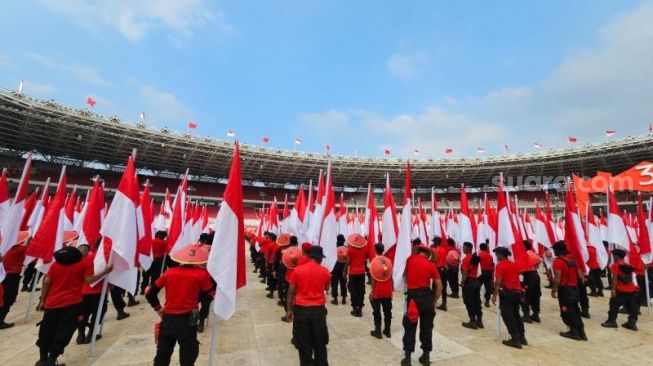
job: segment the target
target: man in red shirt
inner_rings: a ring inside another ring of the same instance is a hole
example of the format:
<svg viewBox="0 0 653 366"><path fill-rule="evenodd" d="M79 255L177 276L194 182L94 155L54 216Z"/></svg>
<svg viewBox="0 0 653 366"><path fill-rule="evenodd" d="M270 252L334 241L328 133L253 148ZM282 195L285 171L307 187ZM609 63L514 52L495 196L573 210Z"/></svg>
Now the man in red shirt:
<svg viewBox="0 0 653 366"><path fill-rule="evenodd" d="M352 309L351 314L356 317L362 317L362 309L364 305L365 291L365 284L366 264L369 253L367 247L367 240L360 234L355 233L348 236L347 240L348 244L347 257L347 261L345 266L344 273L348 275L349 293L350 291Z"/></svg>
<svg viewBox="0 0 653 366"><path fill-rule="evenodd" d="M589 267L588 284L591 291L587 296L598 297L603 297L603 285L601 277L601 271L600 265L598 261L596 248L592 245L588 243L587 247L589 258L587 262L587 266Z"/></svg>
<svg viewBox="0 0 653 366"><path fill-rule="evenodd" d="M405 267L406 293L406 303L408 308L417 308L418 319L411 319L407 313L403 319L404 335L402 340L405 357L401 362L402 366L411 365L411 355L415 350L417 322L419 322L421 347L423 353L419 360L422 365L430 365L430 353L432 349L432 341L435 312L435 305L442 292L442 285L437 267L431 259L433 254L430 248L422 245L413 247L413 254L407 258Z"/></svg>
<svg viewBox="0 0 653 366"><path fill-rule="evenodd" d="M553 262L553 269L552 298L558 298L562 321L570 328L567 332L559 332L562 337L578 340L587 340L584 329L584 325L581 318L580 313L578 290L578 280L580 272L576 263L573 257L568 251L566 245L563 241L558 241L553 246L554 253L556 258Z"/></svg>
<svg viewBox="0 0 653 366"><path fill-rule="evenodd" d="M199 353L199 343L197 339L199 316L198 303L203 293L205 294L213 288L211 278L207 271L198 266L208 261L208 251L202 248L200 244L191 244L172 254L172 259L181 265L169 269L146 289L146 298L151 305L161 318L156 355L154 359L154 366L169 366L176 342L180 345L179 357L180 365L187 366L194 365ZM165 289L165 305L161 307L158 297L160 289Z"/></svg>
<svg viewBox="0 0 653 366"><path fill-rule="evenodd" d="M494 288L491 301L495 306L498 294L500 301L499 307L502 319L511 336L511 339L502 341L503 344L510 347L521 349L523 345L528 345L525 335L525 329L519 311L520 304L523 291L519 279L519 270L517 265L508 258L512 255L509 249L505 247L497 247L494 251L498 262L495 271Z"/></svg>
<svg viewBox="0 0 653 366"><path fill-rule="evenodd" d="M532 266L522 271L522 286L525 292L522 304L522 310L524 315L522 319L525 323L541 322L539 315L540 310L541 290L541 283L539 275L537 272L539 265L539 261L536 263L530 263ZM529 255L529 260L539 257L532 250L532 245L530 241L526 240L522 242Z"/></svg>
<svg viewBox="0 0 653 366"><path fill-rule="evenodd" d="M481 243L479 247L480 249L479 254L481 273L479 280L484 288L485 294L484 292L485 305L486 309L491 305L489 304L492 293L492 287L494 264L494 260L492 256L489 252L488 243Z"/></svg>
<svg viewBox="0 0 653 366"><path fill-rule="evenodd" d="M637 296L639 289L633 280L633 267L625 263L626 252L622 249L614 249L612 252L614 262L611 267L612 277L612 283L611 296L609 305L608 320L601 324L604 328L618 328L616 321L619 310L624 305L628 313L628 321L621 325L625 328L637 331L636 323L638 319L639 309L640 308Z"/></svg>
<svg viewBox="0 0 653 366"><path fill-rule="evenodd" d="M143 271L143 277L141 283L141 295L143 295L145 290L150 283L152 283L158 279L162 272L163 258L165 257L168 244L168 241L166 240L167 234L165 231L156 231L155 237L152 241L152 253L153 259L150 267L147 271Z"/></svg>
<svg viewBox="0 0 653 366"><path fill-rule="evenodd" d="M91 342L92 335L95 323L103 285L103 280L93 286L85 282L82 287L82 303L80 309L80 321L78 324L78 335L76 341L77 344L87 344ZM92 252L87 244L81 244L76 247L82 254L83 258L82 261L86 264L85 277L90 278L94 276L94 259L96 255L97 246ZM108 300L105 298L100 318L100 323L102 322L107 309ZM102 334L97 334L97 339L101 338ZM89 330L87 334L86 331L87 326Z"/></svg>
<svg viewBox="0 0 653 366"><path fill-rule="evenodd" d="M440 310L447 311L447 257L448 250L447 246L442 244L442 239L439 237L434 237L432 240L432 246L435 257L435 261L440 277L443 288L441 298L441 304L435 308Z"/></svg>
<svg viewBox="0 0 653 366"><path fill-rule="evenodd" d="M463 322L462 326L466 328L473 329L484 328L482 320L482 311L480 293L481 286L478 279L479 275L479 268L480 258L473 251L473 244L466 241L463 245L463 251L465 255L461 263L462 279L461 281L462 287L463 300L469 317L469 322Z"/></svg>
<svg viewBox="0 0 653 366"><path fill-rule="evenodd" d="M382 320L381 309L383 309L383 318L384 328L383 333L387 338L391 337L392 302L393 292L393 284L390 267L390 277L387 279L376 279L371 267L370 271L371 277L371 286L370 301L373 311L374 325L375 329L369 333L380 340L382 338L381 327ZM384 246L381 242L374 245L376 256L384 258L389 263L389 259L383 256L384 250Z"/></svg>
<svg viewBox="0 0 653 366"><path fill-rule="evenodd" d="M273 233L269 233L269 238L266 243L262 250L265 260L266 265L267 285L268 294L266 295L269 299L274 297L274 293L277 288L277 282L276 275L274 269L274 261L276 254L280 247L277 243L277 235Z"/></svg>
<svg viewBox="0 0 653 366"><path fill-rule="evenodd" d="M447 263L447 278L448 284L451 289L451 293L450 297L455 299L459 297L459 266L460 262L455 263ZM456 247L456 242L451 238L447 239L448 252L454 251L460 254L459 250Z"/></svg>
<svg viewBox="0 0 653 366"><path fill-rule="evenodd" d="M293 320L293 342L298 352L301 366L328 366L326 345L330 342L326 320L327 311L325 306L326 300L325 291L330 284L330 272L320 264L324 257L322 248L318 246L312 246L308 254L309 260L296 268L290 276L289 281L287 318Z"/></svg>
<svg viewBox="0 0 653 366"><path fill-rule="evenodd" d="M36 344L39 348L40 358L36 365L57 365L57 357L63 353L77 328L80 308L82 301L82 285L95 282L110 272L113 268L110 264L101 272L93 276L86 276L88 265L86 261L82 261L82 253L74 247L64 247L53 254L55 262L51 264L43 282L41 296L37 309L44 311L43 317L40 323L38 338Z"/></svg>
<svg viewBox="0 0 653 366"><path fill-rule="evenodd" d="M5 322L6 317L9 312L11 307L15 302L18 294L21 275L26 250L25 241L16 244L8 250L4 257L0 257L0 264L5 268L6 276L2 282L2 286L4 290L3 299L3 303L0 309L0 330L10 328L14 326L14 324Z"/></svg>

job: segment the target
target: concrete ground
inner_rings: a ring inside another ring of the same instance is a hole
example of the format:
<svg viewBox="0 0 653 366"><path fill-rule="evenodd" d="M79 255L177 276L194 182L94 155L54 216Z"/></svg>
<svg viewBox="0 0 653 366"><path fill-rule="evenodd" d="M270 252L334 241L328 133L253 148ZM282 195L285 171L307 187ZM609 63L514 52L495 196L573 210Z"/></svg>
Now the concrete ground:
<svg viewBox="0 0 653 366"><path fill-rule="evenodd" d="M461 299L449 299L449 312L437 312L435 324L433 365L576 365L653 365L653 317L644 307L638 323L639 332L622 329L604 329L599 325L607 316L608 298L591 298L591 320L584 319L589 342L579 342L561 338L557 333L565 329L559 316L557 303L545 289L542 301L542 324L526 324L526 333L530 346L517 350L501 345L500 340L507 336L505 327L501 323L501 337L496 337L496 308L484 308L485 329L476 331L462 328L460 323L466 320L466 312ZM264 285L259 282L248 262L248 285L239 291L236 315L229 321L219 321L217 327L217 365L266 365L275 366L299 364L296 350L290 344L291 324L281 323L280 318L284 313L274 300L265 297ZM394 302L392 338L379 340L369 335L372 325L371 309L368 304L363 311L363 318L352 318L349 305L328 305L328 322L330 338L328 349L330 365L398 365L402 357L401 340L403 332L401 324L402 297L396 292ZM60 360L69 366L84 365L151 365L155 352L153 330L157 316L146 303L143 297L139 295L140 305L127 309L132 317L116 322L116 312L110 305L104 330L104 337L98 342L97 357L89 357L88 346L75 345L73 340ZM38 350L34 344L39 329L34 325L40 320L41 313L32 313L26 323L24 317L28 297L27 293L20 293L19 298L8 317L8 321L17 323L15 327L0 332L0 366L17 366L32 365L38 358ZM211 328L200 335L200 354L196 365L207 365ZM178 357L175 351L172 365L178 365ZM625 315L620 315L619 323L625 322Z"/></svg>

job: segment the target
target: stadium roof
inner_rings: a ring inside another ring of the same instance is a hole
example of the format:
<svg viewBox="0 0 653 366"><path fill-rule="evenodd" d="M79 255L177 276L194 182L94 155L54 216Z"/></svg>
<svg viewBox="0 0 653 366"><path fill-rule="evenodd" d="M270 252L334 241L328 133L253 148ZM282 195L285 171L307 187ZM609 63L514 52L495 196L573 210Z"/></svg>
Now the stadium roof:
<svg viewBox="0 0 653 366"><path fill-rule="evenodd" d="M233 148L232 141L176 133L166 128L156 129L141 123L127 123L115 117L107 118L83 109L72 108L52 101L44 101L0 88L0 145L6 154L32 152L40 153L49 161L81 166L104 165L111 169L120 169L133 148L138 148L138 166L160 176L177 177L188 168L195 179L215 180L228 176ZM474 187L490 186L500 171L507 177L543 176L558 177L573 173L592 176L599 170L616 174L644 160L653 158L653 136L649 135L557 150L499 156L440 159L410 159L413 174L412 179L414 187L457 187L462 183ZM326 169L329 155L274 149L242 144L241 153L243 179L250 182L300 184L316 178L320 169ZM340 186L356 187L365 186L370 182L378 187L385 184L385 173L390 173L393 187L402 186L406 159L341 156L336 155L332 158L334 183Z"/></svg>

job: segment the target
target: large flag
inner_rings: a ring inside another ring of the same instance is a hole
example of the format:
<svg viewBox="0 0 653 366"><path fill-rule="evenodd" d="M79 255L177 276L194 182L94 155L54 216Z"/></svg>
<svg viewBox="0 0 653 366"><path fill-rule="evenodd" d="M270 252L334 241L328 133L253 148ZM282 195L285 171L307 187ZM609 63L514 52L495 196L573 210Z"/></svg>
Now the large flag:
<svg viewBox="0 0 653 366"><path fill-rule="evenodd" d="M159 214L157 216L154 222L154 227L155 231L165 231L167 226L166 223L166 218L167 214L165 212L165 201L161 203L160 208Z"/></svg>
<svg viewBox="0 0 653 366"><path fill-rule="evenodd" d="M165 214L167 219L171 219L172 218L173 210L171 197L170 192L168 188L166 188L166 190L165 199L163 203L163 211Z"/></svg>
<svg viewBox="0 0 653 366"><path fill-rule="evenodd" d="M178 187L176 195L172 205L173 207L171 218L170 228L168 234L168 253L173 253L189 244L188 238L190 237L190 233L186 234L184 231L186 227L186 209L187 179L188 171L187 171Z"/></svg>
<svg viewBox="0 0 653 366"><path fill-rule="evenodd" d="M368 183L368 188L365 213L364 218L364 236L368 237L367 238L368 244L367 250L368 248L369 256L370 260L375 257L374 244L376 244L379 238L379 232L380 234L378 216L376 205L374 198L372 185Z"/></svg>
<svg viewBox="0 0 653 366"><path fill-rule="evenodd" d="M567 246L577 263L579 269L582 269L585 274L588 270L586 263L589 258L585 236L574 194L570 183L568 185L566 197L565 218L565 236L564 240Z"/></svg>
<svg viewBox="0 0 653 366"><path fill-rule="evenodd" d="M469 208L465 186L462 184L460 192L460 214L458 217L459 227L459 239L461 245L466 242L473 243L475 247L476 245L474 238L475 238L472 225L473 215Z"/></svg>
<svg viewBox="0 0 653 366"><path fill-rule="evenodd" d="M396 245L398 234L398 223L395 204L392 192L392 189L390 185L389 174L386 174L386 183L384 191L384 208L382 216L382 242L385 248L385 255L393 261L396 249Z"/></svg>
<svg viewBox="0 0 653 366"><path fill-rule="evenodd" d="M268 231L276 234L280 234L280 229L278 221L278 216L277 201L275 196L273 202L273 203L270 208L269 213L269 226Z"/></svg>
<svg viewBox="0 0 653 366"><path fill-rule="evenodd" d="M234 314L236 306L236 290L246 285L245 262L243 202L239 147L238 143L236 143L230 172L221 207L215 222L215 234L207 265L207 269L217 284L215 297L214 312L219 318L224 320L228 319Z"/></svg>
<svg viewBox="0 0 653 366"><path fill-rule="evenodd" d="M306 212L306 200L304 192L304 186L300 184L300 188L297 195L295 203L291 211L286 225L287 230L289 233L298 237L299 240L301 231Z"/></svg>
<svg viewBox="0 0 653 366"><path fill-rule="evenodd" d="M36 206L37 202L37 198L39 195L39 187L37 187L30 195L26 200L20 226L20 230L26 231L28 228L29 219L31 216Z"/></svg>
<svg viewBox="0 0 653 366"><path fill-rule="evenodd" d="M77 185L75 185L70 193L67 198L65 205L64 228L64 230L69 231L74 231L74 219L76 200L77 200L76 195Z"/></svg>
<svg viewBox="0 0 653 366"><path fill-rule="evenodd" d="M435 190L432 186L431 191L431 219L429 229L429 237L432 238L438 237L446 239L441 222L440 214L438 208L437 198L436 197Z"/></svg>
<svg viewBox="0 0 653 366"><path fill-rule="evenodd" d="M42 221L43 216L48 205L48 197L50 178L48 177L43 187L43 190L40 198L37 202L34 209L31 214L27 224L31 236L34 236L38 229Z"/></svg>
<svg viewBox="0 0 653 366"><path fill-rule="evenodd" d="M339 207L339 211L337 219L338 223L338 234L343 235L346 239L350 233L350 228L348 224L348 211L344 199L344 193L341 193Z"/></svg>
<svg viewBox="0 0 653 366"><path fill-rule="evenodd" d="M8 217L11 206L11 201L9 195L7 180L7 170L6 168L2 170L2 174L0 177L0 242L3 235L4 225Z"/></svg>
<svg viewBox="0 0 653 366"><path fill-rule="evenodd" d="M549 236L551 242L553 243L560 239L555 228L555 222L553 219L552 212L550 204L550 199L549 194L547 191L545 194L546 223L547 233Z"/></svg>
<svg viewBox="0 0 653 366"><path fill-rule="evenodd" d="M607 192L608 207L607 224L607 241L611 244L617 245L628 252L630 248L630 241L628 236L627 229L620 210L618 206L613 192L610 187Z"/></svg>
<svg viewBox="0 0 653 366"><path fill-rule="evenodd" d="M307 232L307 238L311 243L316 244L319 239L320 231L324 216L324 209L323 204L325 192L324 183L323 172L320 168L317 190L317 192L314 203L314 209L311 210L311 216L310 225Z"/></svg>
<svg viewBox="0 0 653 366"><path fill-rule="evenodd" d="M546 248L550 249L553 243L552 242L547 229L546 219L543 214L539 205L538 201L536 199L535 204L535 221L536 219L535 227L535 231L533 244L541 245Z"/></svg>
<svg viewBox="0 0 653 366"><path fill-rule="evenodd" d="M420 238L421 242L426 245L429 245L429 237L426 211L424 210L421 199L420 197L418 200L418 207L417 228L418 226L417 233L417 237ZM415 235L415 233L412 234Z"/></svg>
<svg viewBox="0 0 653 366"><path fill-rule="evenodd" d="M26 251L27 256L38 259L37 267L42 273L46 273L53 260L53 253L63 247L64 219L64 207L66 192L66 167L63 166L56 193L53 200L49 203L38 228Z"/></svg>
<svg viewBox="0 0 653 366"><path fill-rule="evenodd" d="M312 219L315 206L313 187L312 180L309 180L308 197L303 219L299 228L298 227L299 234L298 238L301 243L309 241L308 234Z"/></svg>
<svg viewBox="0 0 653 366"><path fill-rule="evenodd" d="M144 270L148 270L153 262L152 243L153 222L151 206L150 189L149 179L145 182L145 187L140 199L141 208L143 220L143 236L139 239L137 244L138 262Z"/></svg>
<svg viewBox="0 0 653 366"><path fill-rule="evenodd" d="M529 258L524 246L520 239L520 235L515 227L513 220L511 219L506 194L503 188L503 178L501 177L498 190L497 199L498 220L497 229L497 245L511 249L513 256L513 260L518 266L522 270L530 267Z"/></svg>
<svg viewBox="0 0 653 366"><path fill-rule="evenodd" d="M652 259L651 248L651 244L648 225L647 218L647 214L644 210L642 202L642 195L639 191L638 198L638 219L639 229L637 239L640 249L640 254L645 264L651 263Z"/></svg>
<svg viewBox="0 0 653 366"><path fill-rule="evenodd" d="M593 213L588 209L588 220L587 225L588 229L587 231L588 245L593 246L596 250L597 260L599 263L601 269L604 269L607 265L609 260L609 256L604 245L602 241L599 224L596 220Z"/></svg>
<svg viewBox="0 0 653 366"><path fill-rule="evenodd" d="M412 245L411 241L412 233L412 213L411 190L411 172L410 163L407 161L406 168L404 199L399 228L393 267L393 277L394 289L397 291L405 291L405 272L406 262L412 251Z"/></svg>
<svg viewBox="0 0 653 366"><path fill-rule="evenodd" d="M102 221L103 210L105 205L104 192L103 188L98 179L95 179L95 181L84 209L85 211L79 235L78 243L83 244L89 244L92 248L100 237L100 232Z"/></svg>
<svg viewBox="0 0 653 366"><path fill-rule="evenodd" d="M337 247L336 243L337 239L337 227L335 211L335 197L332 178L332 164L329 158L327 173L325 195L323 201L323 221L320 228L319 237L317 244L323 248L324 258L322 265L330 271L332 271L337 261Z"/></svg>
<svg viewBox="0 0 653 366"><path fill-rule="evenodd" d="M108 263L113 264L114 269L106 277L107 281L135 295L137 288L137 277L138 269L137 265L138 241L145 235L142 209L140 199L139 184L135 168L135 153L129 156L128 162L100 231L103 239L94 261L95 274L103 271Z"/></svg>

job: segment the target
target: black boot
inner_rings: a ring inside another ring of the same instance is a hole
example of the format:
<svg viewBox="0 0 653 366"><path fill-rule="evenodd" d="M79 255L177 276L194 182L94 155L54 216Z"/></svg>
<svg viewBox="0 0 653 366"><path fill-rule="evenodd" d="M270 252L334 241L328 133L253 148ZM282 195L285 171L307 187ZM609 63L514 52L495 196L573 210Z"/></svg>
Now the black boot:
<svg viewBox="0 0 653 366"><path fill-rule="evenodd" d="M522 348L521 341L520 343L518 335L512 335L510 340L503 340L502 343L507 346L515 348L520 349Z"/></svg>
<svg viewBox="0 0 653 366"><path fill-rule="evenodd" d="M483 329L484 327L484 325L482 321L482 314L478 314L476 318L476 324L478 328Z"/></svg>
<svg viewBox="0 0 653 366"><path fill-rule="evenodd" d="M129 317L130 315L123 310L125 309L119 309L121 310L117 310L118 315L117 316L117 320L122 320Z"/></svg>
<svg viewBox="0 0 653 366"><path fill-rule="evenodd" d="M583 310L582 309L580 316L584 318L590 319L590 317L589 310L587 309Z"/></svg>
<svg viewBox="0 0 653 366"><path fill-rule="evenodd" d="M205 324L205 319L199 319L198 325L197 327L197 331L198 333L202 333L204 332Z"/></svg>
<svg viewBox="0 0 653 366"><path fill-rule="evenodd" d="M39 360L35 363L35 366L44 366L46 361L48 357L48 352L44 350L39 350L40 356Z"/></svg>
<svg viewBox="0 0 653 366"><path fill-rule="evenodd" d="M580 341L581 339L580 335L577 329L573 328L570 328L569 331L565 332L559 332L560 336L571 339L575 340Z"/></svg>
<svg viewBox="0 0 653 366"><path fill-rule="evenodd" d="M85 327L80 327L78 330L78 334L76 338L76 343L77 345L81 345L85 343L85 341L84 343L86 337L84 331L85 333Z"/></svg>
<svg viewBox="0 0 653 366"><path fill-rule="evenodd" d="M337 305L339 304L338 299L334 297L331 302L333 305Z"/></svg>
<svg viewBox="0 0 653 366"><path fill-rule="evenodd" d="M541 320L539 316L539 313L533 313L530 317L532 321L537 323L541 323Z"/></svg>
<svg viewBox="0 0 653 366"><path fill-rule="evenodd" d="M490 300L488 299L486 299L484 305L487 309L488 308L490 307Z"/></svg>
<svg viewBox="0 0 653 366"><path fill-rule="evenodd" d="M391 320L389 319L385 319L384 328L383 334L388 338L391 338Z"/></svg>
<svg viewBox="0 0 653 366"><path fill-rule="evenodd" d="M341 304L345 305L347 303L346 299L347 298L343 296L342 299Z"/></svg>
<svg viewBox="0 0 653 366"><path fill-rule="evenodd" d="M382 339L382 334L379 326L377 329L375 326L375 330L370 331L370 335L378 339Z"/></svg>
<svg viewBox="0 0 653 366"><path fill-rule="evenodd" d="M628 322L622 324L622 327L629 329L633 331L637 331L638 329L635 322L628 321Z"/></svg>
<svg viewBox="0 0 653 366"><path fill-rule="evenodd" d="M427 366L431 364L430 359L430 352L428 351L423 351L423 352L422 356L418 357L420 358L418 359L421 365Z"/></svg>
<svg viewBox="0 0 653 366"><path fill-rule="evenodd" d="M601 326L608 328L618 328L618 326L615 320L611 319L609 319L602 323L601 322Z"/></svg>
<svg viewBox="0 0 653 366"><path fill-rule="evenodd" d="M411 366L411 352L405 352L405 356L403 360L402 358L401 365L402 366Z"/></svg>
<svg viewBox="0 0 653 366"><path fill-rule="evenodd" d="M443 311L447 311L447 305L444 303L442 303L442 304L436 307L438 309Z"/></svg>
<svg viewBox="0 0 653 366"><path fill-rule="evenodd" d="M474 319L470 319L469 322L464 322L463 321L462 326L469 329L474 329L474 330L478 329L478 327L476 322Z"/></svg>
<svg viewBox="0 0 653 366"><path fill-rule="evenodd" d="M519 340L521 344L521 345L526 346L528 346L528 343L526 339L524 334L522 334L519 336Z"/></svg>
<svg viewBox="0 0 653 366"><path fill-rule="evenodd" d="M522 319L523 323L527 323L529 324L533 322L531 316L529 315L525 315L521 317L523 318Z"/></svg>
<svg viewBox="0 0 653 366"><path fill-rule="evenodd" d="M579 335L581 339L581 340L586 341L588 341L588 339L584 330L584 328L580 328L579 331Z"/></svg>

